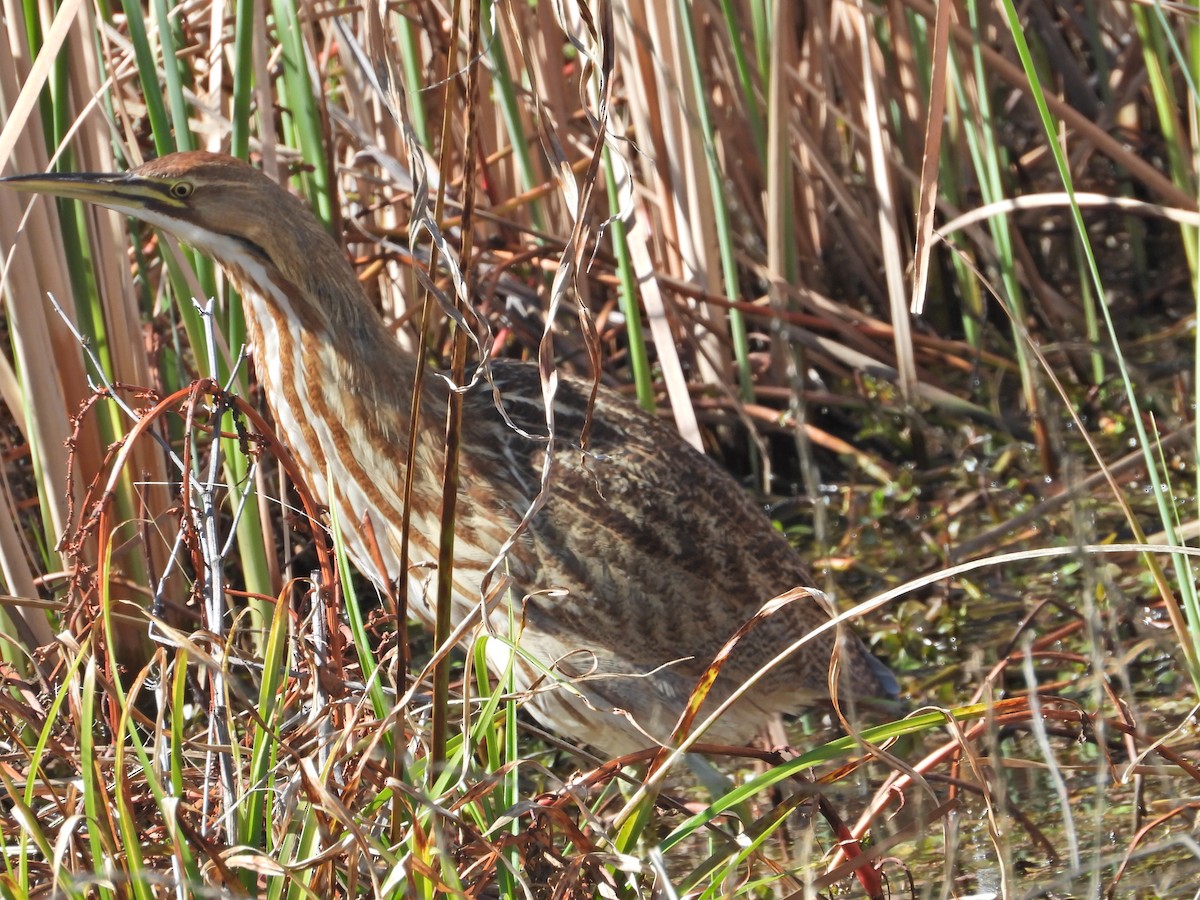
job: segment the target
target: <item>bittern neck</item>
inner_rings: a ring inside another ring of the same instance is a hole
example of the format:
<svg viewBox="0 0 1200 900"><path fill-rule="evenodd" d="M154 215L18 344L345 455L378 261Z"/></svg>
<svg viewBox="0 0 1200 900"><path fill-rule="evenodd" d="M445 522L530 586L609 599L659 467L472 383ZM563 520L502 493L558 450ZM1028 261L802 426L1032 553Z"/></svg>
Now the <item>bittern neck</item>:
<svg viewBox="0 0 1200 900"><path fill-rule="evenodd" d="M402 350L368 301L340 248L323 232L304 243L305 231L284 222L269 247L230 240L228 246L208 246L242 294L255 366L271 409L284 434L292 435L291 448L310 471L320 471L333 460L352 465L380 447L391 447L397 459L403 459L409 442L407 404L396 400L409 395L417 366L413 355ZM437 414L438 398L428 391L422 401L430 413Z"/></svg>

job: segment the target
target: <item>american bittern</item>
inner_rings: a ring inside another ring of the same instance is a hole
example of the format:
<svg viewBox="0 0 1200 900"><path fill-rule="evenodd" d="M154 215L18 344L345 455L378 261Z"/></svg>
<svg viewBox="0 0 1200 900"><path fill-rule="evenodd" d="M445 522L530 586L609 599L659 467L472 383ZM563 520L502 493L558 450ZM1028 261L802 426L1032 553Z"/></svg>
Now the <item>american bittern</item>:
<svg viewBox="0 0 1200 900"><path fill-rule="evenodd" d="M536 694L534 713L556 730L614 754L667 739L698 679L725 642L771 597L811 581L798 555L732 478L667 427L614 392L601 388L595 404L588 455L561 447L550 499L506 556L505 571L512 577L520 685L546 684L545 671L585 677ZM342 250L300 200L243 161L209 152L166 155L123 174L30 175L4 180L13 188L95 203L143 220L208 254L224 268L244 298L254 364L279 429L320 501L335 510L359 570L382 585L405 574L398 570L404 465L410 439L417 441L411 515L410 609L428 624L434 620L432 567L437 558L446 386L438 379L424 379L422 404L429 425L411 437L408 418L417 359L401 349L363 293ZM482 578L538 492L546 444L522 435L505 423L487 389L478 389L464 399L454 582L454 621L477 612ZM744 744L765 718L828 700L830 660L840 645L839 694L861 698L895 695L896 681L853 635L826 631L769 672L710 732L707 739ZM802 598L764 619L739 642L709 694L709 710L766 661L829 618L816 601ZM495 362L491 372L511 418L531 434L545 421L538 370L531 364ZM580 434L591 384L567 376L555 400L559 435ZM506 643L492 639L488 659L501 668L511 655ZM510 616L503 608L490 614L495 633L508 636ZM378 571L371 545L377 546L385 571Z"/></svg>

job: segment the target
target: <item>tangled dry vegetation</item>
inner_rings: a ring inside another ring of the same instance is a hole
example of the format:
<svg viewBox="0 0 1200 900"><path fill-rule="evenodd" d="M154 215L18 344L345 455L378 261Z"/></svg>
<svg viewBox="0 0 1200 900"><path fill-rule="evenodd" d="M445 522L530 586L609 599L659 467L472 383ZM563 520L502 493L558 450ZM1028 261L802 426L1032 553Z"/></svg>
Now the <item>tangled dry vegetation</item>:
<svg viewBox="0 0 1200 900"><path fill-rule="evenodd" d="M543 734L469 651L450 690L462 713L445 768L428 766L429 641L398 629L387 605L353 576L261 409L237 304L209 262L109 214L0 194L5 348L0 365L4 461L0 546L5 612L0 893L84 896L802 896L865 890L871 896L1192 896L1200 863L1194 826L1198 600L1186 546L1195 531L1196 16L1181 6L770 2L297 4L35 4L5 7L0 72L3 171L112 171L170 149L215 148L248 158L304 196L333 228L401 341L446 361L456 315L479 340L473 352L535 359L551 333L555 365L621 386L746 480L818 569L901 679L915 715L850 739L816 715L794 726L788 749L709 752L735 782L712 790L660 753L606 762ZM471 297L469 309L423 304L427 283Z"/></svg>

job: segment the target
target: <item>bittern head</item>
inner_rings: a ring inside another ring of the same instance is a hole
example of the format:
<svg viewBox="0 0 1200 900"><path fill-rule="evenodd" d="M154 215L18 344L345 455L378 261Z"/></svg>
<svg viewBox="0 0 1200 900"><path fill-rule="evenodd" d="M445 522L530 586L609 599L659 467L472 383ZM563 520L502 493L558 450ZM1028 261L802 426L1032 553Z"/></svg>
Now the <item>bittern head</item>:
<svg viewBox="0 0 1200 900"><path fill-rule="evenodd" d="M128 172L117 174L81 173L23 175L0 180L6 187L89 202L113 209L145 221L176 236L206 253L218 249L213 244L223 238L263 246L262 233L273 220L277 227L281 216L299 205L290 194L244 162L232 157L204 152L186 152L152 160Z"/></svg>
<svg viewBox="0 0 1200 900"><path fill-rule="evenodd" d="M317 319L329 325L329 314L338 319L337 306L355 305L361 292L342 250L304 203L246 162L226 155L195 151L170 154L119 174L80 173L23 175L0 179L0 186L97 204L141 220L177 238L217 261L231 273L244 293L248 289L271 296L273 288L311 303Z"/></svg>

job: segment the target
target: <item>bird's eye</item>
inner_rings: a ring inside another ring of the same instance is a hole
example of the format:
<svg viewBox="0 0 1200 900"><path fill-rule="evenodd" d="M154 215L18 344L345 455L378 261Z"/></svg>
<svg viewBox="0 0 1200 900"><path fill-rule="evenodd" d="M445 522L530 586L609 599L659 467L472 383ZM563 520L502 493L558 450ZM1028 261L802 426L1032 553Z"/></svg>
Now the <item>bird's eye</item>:
<svg viewBox="0 0 1200 900"><path fill-rule="evenodd" d="M193 193L194 187L192 183L185 181L180 181L171 185L170 192L175 198L184 199L188 197Z"/></svg>

